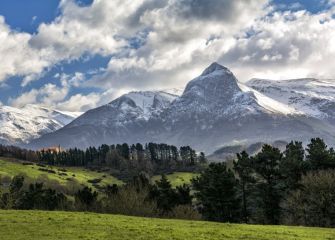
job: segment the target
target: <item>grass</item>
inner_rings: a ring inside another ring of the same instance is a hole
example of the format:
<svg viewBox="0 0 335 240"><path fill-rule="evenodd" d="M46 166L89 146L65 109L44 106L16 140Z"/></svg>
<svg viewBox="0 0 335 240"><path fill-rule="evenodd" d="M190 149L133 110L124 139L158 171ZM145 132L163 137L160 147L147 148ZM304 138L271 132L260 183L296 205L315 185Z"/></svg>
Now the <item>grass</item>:
<svg viewBox="0 0 335 240"><path fill-rule="evenodd" d="M58 182L63 185L70 181L67 179L70 178L76 181L80 184L95 188L88 180L97 179L102 179L99 185L103 186L109 184L122 184L122 181L119 180L112 176L107 173L101 173L89 170L84 168L74 167L58 167L48 166L47 169L55 171L57 173L50 173L38 170L40 168L45 168L35 165L22 165L23 161L7 158L0 158L0 176L4 177L5 176L12 177L16 175L23 175L30 179L35 180L42 179L54 180ZM66 169L66 172L59 171L59 168ZM67 174L65 176L59 175L63 173Z"/></svg>
<svg viewBox="0 0 335 240"><path fill-rule="evenodd" d="M179 186L185 184L189 184L191 183L191 179L199 175L200 174L188 172L174 172L174 173L166 175L167 179L169 180L173 187ZM159 175L157 175L153 177L152 180L155 181L159 180L162 177Z"/></svg>
<svg viewBox="0 0 335 240"><path fill-rule="evenodd" d="M12 177L16 175L23 175L27 178L35 181L37 180L44 181L47 177L47 180L55 181L61 184L61 185L65 185L69 182L68 178L72 178L81 185L85 185L94 188L96 187L92 184L87 181L89 180L96 179L103 179L99 184L101 186L109 184L122 184L123 182L112 176L110 174L101 172L101 173L80 167L64 167L48 166L47 169L55 171L57 173L50 173L38 170L42 167L35 164L31 165L23 165L23 161L15 159L9 158L0 158L0 176L3 177L7 176ZM174 173L166 175L168 179L174 187L184 184L190 184L192 178L199 174L188 172L174 172ZM58 175L63 171L59 171L60 167L66 169L67 176ZM161 175L157 175L152 177L153 182L160 179Z"/></svg>
<svg viewBox="0 0 335 240"><path fill-rule="evenodd" d="M196 240L214 240L219 239L242 240L331 240L335 239L335 229L298 227L278 226L246 225L228 224L197 221L172 220L162 219L156 219L89 213L31 211L0 210L0 231L2 240L20 240L45 239L49 240L68 239L110 239L153 240L166 239L185 240L189 239Z"/></svg>

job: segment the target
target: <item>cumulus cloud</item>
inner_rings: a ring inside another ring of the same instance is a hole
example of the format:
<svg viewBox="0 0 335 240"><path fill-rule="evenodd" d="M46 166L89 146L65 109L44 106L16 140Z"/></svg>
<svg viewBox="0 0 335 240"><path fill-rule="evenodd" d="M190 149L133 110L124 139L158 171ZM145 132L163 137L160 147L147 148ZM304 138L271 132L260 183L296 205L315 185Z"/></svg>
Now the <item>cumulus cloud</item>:
<svg viewBox="0 0 335 240"><path fill-rule="evenodd" d="M335 56L335 32L334 7L314 14L302 9L302 5L291 5L276 11L281 7L272 5L273 1L265 0L247 0L243 1L223 0L112 0L95 0L91 5L83 7L76 4L74 0L62 0L60 4L60 15L51 23L42 23L35 35L13 31L5 24L4 19L0 17L0 54L7 58L0 70L0 82L15 74L25 77L21 85L26 85L30 82L37 79L56 63L70 61L80 58L84 55L102 55L110 58L107 68L103 72L99 71L90 79L86 79L85 73L75 73L70 76L59 74L60 86L49 84L39 89L33 89L12 100L12 105L19 106L26 103L50 104L66 110L85 110L107 102L129 90L147 90L157 88L183 87L189 80L196 76L214 60L232 69L240 80L245 81L253 77L259 77L280 79L311 76L326 78L335 78L331 63ZM102 87L102 93L94 93L70 95L70 89L84 86ZM333 6L334 0L328 0L329 6Z"/></svg>
<svg viewBox="0 0 335 240"><path fill-rule="evenodd" d="M13 106L18 107L22 107L26 105L27 104L36 103L34 104L39 104L45 106L52 106L56 103L65 99L70 89L66 86L58 87L57 85L49 83L38 89L33 89L29 91L24 93L18 97L14 99L10 99L10 104Z"/></svg>
<svg viewBox="0 0 335 240"><path fill-rule="evenodd" d="M0 82L5 80L9 77L14 75L29 76L36 74L41 73L46 66L48 65L47 61L43 60L39 54L29 47L29 42L32 36L30 34L17 32L11 30L9 26L5 22L4 17L0 16L0 53L1 57L0 78Z"/></svg>
<svg viewBox="0 0 335 240"><path fill-rule="evenodd" d="M228 50L236 35L243 29L250 27L256 19L268 12L266 0L248 1L213 0L207 1L187 0L181 1L173 0L168 2L163 7L145 11L139 19L139 26L148 30L144 44L137 49L128 50L128 54L110 60L106 73L99 77L93 79L94 83L98 82L101 86L120 88L120 87L143 88L164 86L165 87L182 86L191 78L196 76L205 67L217 59L220 55Z"/></svg>
<svg viewBox="0 0 335 240"><path fill-rule="evenodd" d="M289 11L276 13L256 22L252 29L256 33L251 36L247 36L237 39L228 52L222 55L219 61L233 63L233 67L237 69L237 73L245 80L251 77L261 77L278 79L306 77L333 78L335 77L332 64L329 64L335 56L335 32L334 34L335 21L332 17L332 12L322 12L315 15L303 10L294 12Z"/></svg>
<svg viewBox="0 0 335 240"><path fill-rule="evenodd" d="M88 110L108 103L112 100L130 91L129 89L121 89L115 90L113 89L85 94L78 93L70 96L71 89L75 88L81 85L85 79L84 74L80 72L77 72L73 74L56 74L54 77L59 80L59 84L55 83L50 83L46 84L40 88L31 90L23 93L15 98L10 98L9 102L12 106L20 108L28 104L34 104L46 107L50 107L65 111L83 112Z"/></svg>

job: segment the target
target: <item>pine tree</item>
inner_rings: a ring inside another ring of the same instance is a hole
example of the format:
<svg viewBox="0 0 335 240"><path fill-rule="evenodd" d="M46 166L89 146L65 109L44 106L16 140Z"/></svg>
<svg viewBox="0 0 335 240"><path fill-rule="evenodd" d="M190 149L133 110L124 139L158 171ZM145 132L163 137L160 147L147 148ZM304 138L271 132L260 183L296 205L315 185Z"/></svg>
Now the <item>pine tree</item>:
<svg viewBox="0 0 335 240"><path fill-rule="evenodd" d="M205 219L213 221L230 222L236 222L240 221L240 201L237 195L237 182L234 175L232 171L227 169L226 163L211 163L205 171L198 177L192 180L192 184L195 191L195 196L199 203L201 213Z"/></svg>
<svg viewBox="0 0 335 240"><path fill-rule="evenodd" d="M258 188L261 200L260 205L262 206L266 222L272 224L279 224L280 212L281 214L280 202L282 198L282 194L283 188L281 180L282 178L279 166L282 160L283 156L279 149L273 147L269 145L263 145L262 151L257 154L253 159L253 165L256 172L260 178L258 182Z"/></svg>
<svg viewBox="0 0 335 240"><path fill-rule="evenodd" d="M333 148L329 149L323 140L319 138L313 138L309 144L307 146L307 153L308 153L306 157L308 163L311 170L319 170L332 168L333 170L335 167L335 154Z"/></svg>
<svg viewBox="0 0 335 240"><path fill-rule="evenodd" d="M234 171L238 174L239 180L239 185L241 189L242 195L242 207L243 211L242 212L243 218L245 223L247 223L250 215L248 208L248 199L249 189L251 185L251 184L255 182L255 180L253 176L254 171L252 167L252 163L250 158L246 151L237 154L237 161L233 161L234 167Z"/></svg>
<svg viewBox="0 0 335 240"><path fill-rule="evenodd" d="M291 190L297 189L299 186L299 180L300 182L302 176L306 171L307 166L304 160L304 149L302 145L302 142L295 142L291 141L286 147L282 161L280 163L280 170L285 182L285 186L288 191Z"/></svg>

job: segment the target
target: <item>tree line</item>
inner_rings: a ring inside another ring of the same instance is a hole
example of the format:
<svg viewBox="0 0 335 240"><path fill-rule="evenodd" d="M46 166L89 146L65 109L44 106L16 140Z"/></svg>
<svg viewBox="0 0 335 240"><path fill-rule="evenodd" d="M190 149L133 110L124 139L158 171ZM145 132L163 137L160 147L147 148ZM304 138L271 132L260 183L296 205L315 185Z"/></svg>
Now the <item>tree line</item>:
<svg viewBox="0 0 335 240"><path fill-rule="evenodd" d="M7 156L29 161L34 162L57 166L108 167L112 169L121 171L126 175L133 176L143 171L149 173L162 173L172 171L190 171L202 164L206 164L206 158L204 152L198 153L189 146L184 146L177 148L176 146L165 144L150 143L143 145L139 143L130 145L125 143L121 144L111 145L104 144L98 147L90 147L84 150L73 148L62 151L45 150L35 151L23 149L17 147L0 145L0 156Z"/></svg>
<svg viewBox="0 0 335 240"><path fill-rule="evenodd" d="M211 163L203 173L192 181L198 208L203 217L208 220L228 222L239 222L263 224L286 224L331 227L335 227L335 153L333 148L329 148L321 138L315 138L304 148L301 142L290 142L282 153L278 148L268 145L264 145L259 153L250 157L245 151L238 153L232 167L228 168L226 163Z"/></svg>
<svg viewBox="0 0 335 240"><path fill-rule="evenodd" d="M7 209L34 210L32 209L45 210L82 211L91 211L103 213L109 213L140 216L151 217L178 218L191 219L201 219L200 215L192 205L191 187L187 185L183 185L173 188L171 184L163 174L159 181L152 183L146 174L142 173L123 185L108 185L100 192L95 191L86 186L78 189L70 195L64 193L47 187L42 183L34 183L26 184L24 176L14 176L7 187L0 188L0 208Z"/></svg>

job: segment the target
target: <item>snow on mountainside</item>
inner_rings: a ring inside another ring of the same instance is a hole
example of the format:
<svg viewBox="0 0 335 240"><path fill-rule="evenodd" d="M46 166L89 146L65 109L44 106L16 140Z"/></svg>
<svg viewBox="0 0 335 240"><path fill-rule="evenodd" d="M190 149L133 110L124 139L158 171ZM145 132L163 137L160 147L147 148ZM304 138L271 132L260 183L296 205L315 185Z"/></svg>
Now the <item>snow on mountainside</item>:
<svg viewBox="0 0 335 240"><path fill-rule="evenodd" d="M123 126L134 122L135 121L142 121L146 122L151 118L160 114L163 110L167 108L170 104L177 96L165 92L159 91L146 91L140 92L131 92L120 97L114 100L108 104L102 106L95 109L90 110L70 124L69 128L70 127L79 126L89 124L94 124L97 126L104 126L108 127L119 126Z"/></svg>
<svg viewBox="0 0 335 240"><path fill-rule="evenodd" d="M196 116L200 114L212 115L212 117L203 119L205 124L223 117L231 119L235 119L239 117L263 113L284 114L299 114L293 108L269 98L255 90L239 82L230 70L216 63L213 63L198 77L188 83L181 97L176 100L172 105L170 109L171 115L174 120L183 114L188 115L192 114ZM179 116L173 116L173 114L177 115Z"/></svg>
<svg viewBox="0 0 335 240"><path fill-rule="evenodd" d="M270 98L256 90L247 86L247 85L240 83L238 83L238 84L242 91L246 92L250 92L253 93L258 104L268 111L273 113L292 114L303 114L302 112L288 105L289 104L282 103L271 98Z"/></svg>
<svg viewBox="0 0 335 240"><path fill-rule="evenodd" d="M82 113L74 112L69 112L54 110L29 104L24 107L20 109L8 106L0 106L0 143L11 144L23 143L35 138L39 137L46 133L52 132L64 126L80 115Z"/></svg>
<svg viewBox="0 0 335 240"><path fill-rule="evenodd" d="M335 80L323 80L308 78L304 79L278 80L253 79L247 82L248 86L277 101L287 105L308 116L314 117L322 119L327 119L333 122L335 121Z"/></svg>
<svg viewBox="0 0 335 240"><path fill-rule="evenodd" d="M312 137L319 136L330 142L335 139L335 127L325 121L309 116L305 116L303 112L288 103L279 101L264 95L259 91L240 83L229 69L214 62L198 77L190 81L181 95L177 96L164 92L133 92L126 94L103 106L88 111L64 127L52 133L45 135L31 143L30 147L36 148L53 145L60 144L64 147L82 147L95 146L105 143L109 144L126 142L130 143L163 142L179 146L189 145L200 151L210 153L223 146L236 145L248 145L259 142L289 141L293 139L307 141Z"/></svg>

